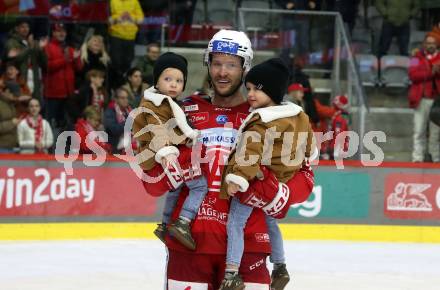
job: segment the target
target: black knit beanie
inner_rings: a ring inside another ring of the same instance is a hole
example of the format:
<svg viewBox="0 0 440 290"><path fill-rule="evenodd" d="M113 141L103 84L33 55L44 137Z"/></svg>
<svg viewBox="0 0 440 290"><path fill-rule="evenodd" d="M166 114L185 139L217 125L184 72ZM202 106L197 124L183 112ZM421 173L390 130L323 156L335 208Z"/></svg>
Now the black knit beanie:
<svg viewBox="0 0 440 290"><path fill-rule="evenodd" d="M159 78L161 74L165 69L170 68L174 68L179 70L183 73L184 79L184 83L183 90L185 89L187 78L187 62L186 58L180 55L170 52L166 52L159 57L155 63L153 71L153 76L154 86L156 87Z"/></svg>
<svg viewBox="0 0 440 290"><path fill-rule="evenodd" d="M266 61L251 68L247 74L245 78L245 82L249 82L255 85L259 89L260 89L270 97L276 104L280 104L282 101L285 93L287 89L289 77L289 70L283 60L279 58L273 58Z"/></svg>

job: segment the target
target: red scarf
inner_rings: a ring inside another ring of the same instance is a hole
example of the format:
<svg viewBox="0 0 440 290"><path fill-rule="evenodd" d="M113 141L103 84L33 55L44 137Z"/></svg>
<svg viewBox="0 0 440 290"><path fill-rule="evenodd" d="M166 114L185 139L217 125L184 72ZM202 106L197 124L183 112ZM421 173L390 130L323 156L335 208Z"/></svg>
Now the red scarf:
<svg viewBox="0 0 440 290"><path fill-rule="evenodd" d="M103 93L99 90L97 92L93 94L92 99L92 105L97 107L100 110L98 111L102 111L102 110L104 106L104 101L105 97Z"/></svg>
<svg viewBox="0 0 440 290"><path fill-rule="evenodd" d="M132 110L130 106L129 106L123 111L119 105L115 102L114 104L114 108L115 108L117 122L120 123L125 122L126 118L126 114L128 117L128 115L131 111Z"/></svg>
<svg viewBox="0 0 440 290"><path fill-rule="evenodd" d="M35 135L34 133L35 139L35 144L40 143L42 143L43 135L43 119L41 115L39 114L36 120L30 115L28 114L26 117L26 121L29 127L35 130ZM43 150L38 150L36 147L35 150L37 152L43 152Z"/></svg>

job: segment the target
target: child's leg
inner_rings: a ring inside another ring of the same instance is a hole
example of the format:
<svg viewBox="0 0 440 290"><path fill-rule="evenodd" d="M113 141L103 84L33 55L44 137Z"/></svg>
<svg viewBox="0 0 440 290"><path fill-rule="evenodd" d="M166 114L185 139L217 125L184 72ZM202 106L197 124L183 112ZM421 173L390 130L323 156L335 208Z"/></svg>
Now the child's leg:
<svg viewBox="0 0 440 290"><path fill-rule="evenodd" d="M253 208L252 207L241 204L237 198L233 197L230 205L229 216L228 214L227 233L228 234L227 243L226 271L234 270L238 271L244 249L244 228L249 217L252 212Z"/></svg>
<svg viewBox="0 0 440 290"><path fill-rule="evenodd" d="M190 222L194 219L203 200L208 190L207 185L206 179L202 176L185 182L185 183L189 188L189 194L186 198L181 211L177 220L171 224L168 230L178 241L186 247L191 250L195 250L196 246L195 240L192 238Z"/></svg>
<svg viewBox="0 0 440 290"><path fill-rule="evenodd" d="M166 195L166 197L163 211L162 222L165 224L169 224L171 219L171 216L177 203L181 188L179 188L174 191L169 191Z"/></svg>
<svg viewBox="0 0 440 290"><path fill-rule="evenodd" d="M186 199L184 203L181 211L179 216L187 219L191 221L194 219L206 195L208 190L206 178L203 176L190 180L186 181L185 183L189 189L189 194Z"/></svg>
<svg viewBox="0 0 440 290"><path fill-rule="evenodd" d="M270 238L271 248L272 248L271 252L270 261L275 264L285 264L285 256L282 236L276 219L270 216L266 215L266 222L268 229L268 233Z"/></svg>

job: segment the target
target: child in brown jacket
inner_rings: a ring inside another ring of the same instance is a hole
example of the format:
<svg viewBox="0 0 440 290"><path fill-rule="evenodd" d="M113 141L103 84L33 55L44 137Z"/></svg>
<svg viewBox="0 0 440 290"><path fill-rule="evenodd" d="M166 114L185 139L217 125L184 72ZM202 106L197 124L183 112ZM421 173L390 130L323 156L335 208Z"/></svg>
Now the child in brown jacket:
<svg viewBox="0 0 440 290"><path fill-rule="evenodd" d="M168 52L159 57L154 67L154 86L144 92L144 97L138 109L144 111L136 116L133 126L133 132L140 144L140 152L152 150L155 154L153 158L145 158L141 164L142 169L150 176L157 177L165 173L164 177L158 182L152 183L151 186L166 188L167 194L163 214L162 222L154 232L157 237L165 243L165 235L169 232L187 248L194 250L196 246L191 234L190 223L194 218L208 190L206 180L201 174L200 167L191 165L191 149L189 145L197 138L198 132L190 127L183 111L175 100L184 90L187 77L187 62L184 57L174 53ZM189 188L189 194L184 203L178 219L169 226L170 219L177 202L183 183ZM150 125L155 125L152 130L144 130ZM169 128L174 126L173 131Z"/></svg>
<svg viewBox="0 0 440 290"><path fill-rule="evenodd" d="M245 77L245 84L248 91L248 101L251 107L251 112L241 125L238 134L236 147L231 153L222 177L221 197L232 197L227 226L228 239L225 277L220 288L221 290L244 289L244 284L238 273L244 248L243 231L246 223L253 209L251 206L240 203L239 196L245 194L251 182L259 175L261 165L265 166L272 171L280 182L286 182L300 169L306 157L311 157L313 136L308 116L304 113L301 107L292 103L281 103L288 84L289 70L280 58L274 58L253 67ZM274 216L265 215L272 249L271 260L274 264L272 275L271 289L283 289L290 279L285 263L282 237ZM273 147L268 146L273 140ZM269 132L275 130L275 135Z"/></svg>

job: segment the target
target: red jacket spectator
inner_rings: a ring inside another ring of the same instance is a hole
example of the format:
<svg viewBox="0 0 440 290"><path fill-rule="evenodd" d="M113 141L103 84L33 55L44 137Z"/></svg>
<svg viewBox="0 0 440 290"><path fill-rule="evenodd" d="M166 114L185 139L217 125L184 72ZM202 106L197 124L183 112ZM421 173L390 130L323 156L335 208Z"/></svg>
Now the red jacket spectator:
<svg viewBox="0 0 440 290"><path fill-rule="evenodd" d="M423 97L432 99L435 98L440 89L440 73L433 74L432 68L434 64L440 65L440 53L436 52L435 54L428 54L423 50L419 50L412 59L411 59L409 69L409 77L412 82L409 91L409 106L412 108L417 108L422 98ZM436 87L434 87L434 82Z"/></svg>
<svg viewBox="0 0 440 290"><path fill-rule="evenodd" d="M47 55L47 71L44 76L44 95L46 98L63 99L74 93L75 75L75 70L79 71L82 65L79 56L76 56L72 47L65 46L60 42L53 38L46 47L45 51Z"/></svg>
<svg viewBox="0 0 440 290"><path fill-rule="evenodd" d="M75 126L75 130L80 136L80 153L82 154L89 153L94 153L89 146L86 145L86 138L88 134L95 130L92 126L87 120L80 118L77 122ZM101 147L105 150L105 151L111 153L111 148L110 144L103 142L99 141L97 138L93 141Z"/></svg>
<svg viewBox="0 0 440 290"><path fill-rule="evenodd" d="M320 100L314 99L314 102L317 113L319 117L319 122L317 123L313 122L311 123L313 131L316 132L326 132L327 130L327 120L331 118L336 112L336 110L332 107L321 104Z"/></svg>
<svg viewBox="0 0 440 290"><path fill-rule="evenodd" d="M101 114L95 106L87 106L83 112L84 118L79 118L75 125L75 131L79 134L80 138L80 153L93 153L97 150L92 147L94 146L87 146L86 141L87 135L93 132L97 132L97 137L93 140L99 147L103 148L106 152L111 153L111 145L105 142L100 141L100 136L104 134L102 125L101 120Z"/></svg>
<svg viewBox="0 0 440 290"><path fill-rule="evenodd" d="M335 97L332 103L335 112L331 119L331 124L330 122L329 130L333 132L333 138L330 143L330 156L332 160L336 157L340 157L342 152L341 151L347 152L349 143L349 139L347 136L344 140L343 144L336 144L337 137L339 133L348 131L349 129L350 117L347 111L348 109L348 101L347 97L343 95L340 95Z"/></svg>

